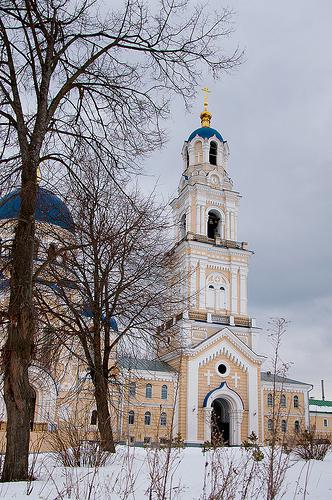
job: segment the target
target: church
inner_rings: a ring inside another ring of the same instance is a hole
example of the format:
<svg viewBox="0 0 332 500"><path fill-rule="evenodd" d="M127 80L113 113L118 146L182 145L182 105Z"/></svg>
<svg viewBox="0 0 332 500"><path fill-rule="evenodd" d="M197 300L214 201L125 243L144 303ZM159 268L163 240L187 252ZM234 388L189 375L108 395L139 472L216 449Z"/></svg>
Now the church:
<svg viewBox="0 0 332 500"><path fill-rule="evenodd" d="M127 412L123 417L121 438L146 443L153 441L159 423L172 419L173 435L179 433L187 446L198 446L211 441L216 431L228 445L239 445L253 432L263 443L273 429L272 406L278 404L280 431L292 433L309 426L309 391L313 385L261 371L266 358L259 353L259 340L260 330L248 312L248 275L250 259L253 253L247 242L239 240L237 228L241 197L229 175L229 146L219 131L211 127L212 115L205 95L204 108L200 116L201 127L191 133L182 148L182 168L177 197L171 202L176 230L174 249L182 274L187 277L182 285L183 311L173 317L173 321L182 345L181 353L171 348L162 352L159 360L120 360L122 367L136 377L135 388L127 400ZM149 425L145 425L147 414ZM165 417L159 417L160 410ZM152 420L156 424L152 430Z"/></svg>
<svg viewBox="0 0 332 500"><path fill-rule="evenodd" d="M229 175L229 148L227 142L218 130L211 127L212 115L205 95L204 108L200 116L200 127L193 131L184 142L179 168L179 183L177 197L171 201L176 231L172 252L177 262L177 273L183 277L179 291L182 306L170 320L178 346L169 340L167 329L160 328L161 347L154 360L117 356L117 383L125 390L119 391L110 389L114 436L117 442L136 444L165 443L177 437L187 446L201 446L218 436L229 446L239 446L253 432L263 444L277 425L280 432L290 434L317 424L321 430L331 432L332 420L332 403L315 400L311 409L309 395L313 385L262 371L266 359L259 351L259 338L261 331L248 311L248 276L250 260L253 252L248 243L240 240L237 229L241 197ZM72 410L75 404L70 395L75 369L59 375L60 370L48 373L34 365L29 373L36 395L35 414L32 418L32 440L41 432L51 433ZM49 214L37 208L36 217L38 223L55 225L70 238L74 238L74 225L68 209L59 198L47 190L40 188L37 203L50 207ZM0 220L12 222L19 214L18 190L0 201ZM90 384L86 379L85 402L85 416L91 436L97 429L97 413ZM6 431L6 411L2 396L0 402L0 439ZM0 275L0 292L4 293L8 286L8 276ZM278 418L272 418L276 405Z"/></svg>

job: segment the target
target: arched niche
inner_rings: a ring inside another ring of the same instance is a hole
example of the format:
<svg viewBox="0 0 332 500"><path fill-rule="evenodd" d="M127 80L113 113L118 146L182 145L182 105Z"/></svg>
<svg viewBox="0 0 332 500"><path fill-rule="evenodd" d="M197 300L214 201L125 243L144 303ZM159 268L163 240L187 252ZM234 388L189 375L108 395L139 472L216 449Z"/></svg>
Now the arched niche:
<svg viewBox="0 0 332 500"><path fill-rule="evenodd" d="M211 273L206 280L206 307L215 311L223 310L227 309L227 305L228 291L229 287L226 278L219 273Z"/></svg>

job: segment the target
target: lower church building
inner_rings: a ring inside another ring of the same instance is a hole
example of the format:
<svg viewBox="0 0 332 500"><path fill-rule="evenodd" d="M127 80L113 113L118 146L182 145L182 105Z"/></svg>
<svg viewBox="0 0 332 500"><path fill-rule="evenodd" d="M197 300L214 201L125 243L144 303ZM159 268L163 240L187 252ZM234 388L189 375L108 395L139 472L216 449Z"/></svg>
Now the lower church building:
<svg viewBox="0 0 332 500"><path fill-rule="evenodd" d="M112 404L114 437L119 442L142 444L178 439L191 446L200 446L218 436L230 446L238 446L254 432L262 444L278 424L279 431L291 434L315 424L323 413L321 428L330 433L332 428L332 415L328 405L310 404L309 395L313 385L261 370L267 360L259 351L260 330L248 311L248 280L249 262L253 253L246 241L240 241L237 230L240 196L233 186L228 167L229 151L228 144L219 131L211 127L211 115L205 98L200 127L191 133L182 148L182 168L177 197L171 202L176 230L173 253L178 262L179 288L180 309L173 312L172 329L182 348L174 347L166 329L159 328L160 348L155 359L140 359L128 357L118 357L116 383L125 389L119 392L112 388L110 392L114 397ZM38 369L32 368L32 381L36 394L36 407L32 435L53 430L64 417L64 400L67 413L71 413L70 384L65 375L58 381L54 373L38 376ZM93 432L97 427L97 414L92 394L86 410L89 429ZM3 399L0 403L0 432L4 435L6 427L6 414ZM2 203L0 209L0 220L13 218L8 204ZM61 224L61 230L70 230L71 222L69 213L67 224ZM56 198L53 194L52 203L59 203Z"/></svg>

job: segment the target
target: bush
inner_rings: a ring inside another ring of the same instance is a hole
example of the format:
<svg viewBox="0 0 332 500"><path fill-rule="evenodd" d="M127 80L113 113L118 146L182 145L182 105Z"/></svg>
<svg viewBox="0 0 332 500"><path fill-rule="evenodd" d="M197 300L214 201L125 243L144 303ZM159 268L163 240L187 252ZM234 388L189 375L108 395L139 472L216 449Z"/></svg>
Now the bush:
<svg viewBox="0 0 332 500"><path fill-rule="evenodd" d="M324 460L327 454L332 448L331 442L328 436L318 435L315 429L306 430L302 431L298 436L293 451L294 455L302 459L307 460L315 459L316 460Z"/></svg>
<svg viewBox="0 0 332 500"><path fill-rule="evenodd" d="M97 467L105 465L106 461L110 454L102 450L100 446L97 432L91 432L87 427L76 422L68 421L62 421L58 428L51 433L48 439L54 457L63 467Z"/></svg>

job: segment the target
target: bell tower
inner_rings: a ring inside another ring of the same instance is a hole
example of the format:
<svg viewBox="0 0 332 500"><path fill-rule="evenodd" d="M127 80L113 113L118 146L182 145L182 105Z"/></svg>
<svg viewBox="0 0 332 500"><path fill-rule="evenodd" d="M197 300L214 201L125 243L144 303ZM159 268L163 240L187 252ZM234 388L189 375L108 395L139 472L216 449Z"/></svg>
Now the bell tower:
<svg viewBox="0 0 332 500"><path fill-rule="evenodd" d="M181 280L181 288L180 292L183 323L181 329L186 345L193 346L212 335L225 325L232 329L250 348L254 348L254 332L255 322L248 314L248 296L247 287L249 259L252 254L246 242L239 240L237 228L239 205L241 196L233 187L233 183L229 175L229 150L227 142L217 130L211 127L212 114L208 109L208 89L203 89L205 93L204 102L204 109L200 115L201 127L193 131L184 143L182 150L183 172L179 184L177 197L171 201L176 229L175 247Z"/></svg>

